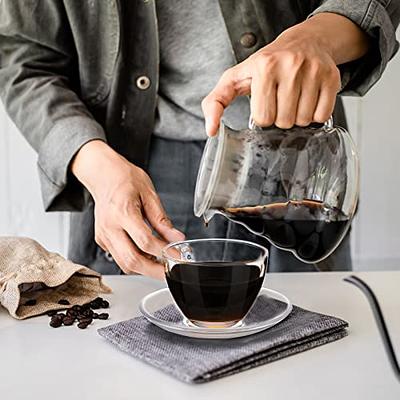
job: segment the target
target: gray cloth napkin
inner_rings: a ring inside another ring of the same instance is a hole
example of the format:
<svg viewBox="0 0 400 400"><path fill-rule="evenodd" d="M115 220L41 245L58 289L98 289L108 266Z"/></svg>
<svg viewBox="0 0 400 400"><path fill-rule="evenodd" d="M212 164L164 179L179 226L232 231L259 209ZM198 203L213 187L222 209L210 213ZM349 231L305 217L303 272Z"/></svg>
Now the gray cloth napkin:
<svg viewBox="0 0 400 400"><path fill-rule="evenodd" d="M99 329L98 333L127 353L148 363L185 382L192 383L203 383L230 375L274 361L342 338L347 335L348 323L338 318L313 312L294 306L292 313L283 321L275 326L257 334L235 339L219 340L194 339L173 334L165 331L150 323L143 317L138 317ZM249 323L268 317L269 312L273 315L284 306L280 301L261 295L246 318ZM178 321L182 319L180 314L172 304L159 311L159 316L170 321Z"/></svg>

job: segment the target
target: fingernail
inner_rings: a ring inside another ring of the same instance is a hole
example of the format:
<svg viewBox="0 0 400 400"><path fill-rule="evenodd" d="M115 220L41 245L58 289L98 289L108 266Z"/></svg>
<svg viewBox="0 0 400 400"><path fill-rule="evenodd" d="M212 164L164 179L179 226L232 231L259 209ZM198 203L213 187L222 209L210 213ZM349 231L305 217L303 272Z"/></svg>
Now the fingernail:
<svg viewBox="0 0 400 400"><path fill-rule="evenodd" d="M212 131L211 131L213 124L213 122L211 118L210 117L206 117L205 122L205 129L208 136L210 136L212 135Z"/></svg>
<svg viewBox="0 0 400 400"><path fill-rule="evenodd" d="M172 222L167 218L163 218L165 219L161 220L161 224L171 229L173 228Z"/></svg>
<svg viewBox="0 0 400 400"><path fill-rule="evenodd" d="M172 230L173 232L179 240L183 240L185 239L185 235L183 233L178 230L174 228Z"/></svg>

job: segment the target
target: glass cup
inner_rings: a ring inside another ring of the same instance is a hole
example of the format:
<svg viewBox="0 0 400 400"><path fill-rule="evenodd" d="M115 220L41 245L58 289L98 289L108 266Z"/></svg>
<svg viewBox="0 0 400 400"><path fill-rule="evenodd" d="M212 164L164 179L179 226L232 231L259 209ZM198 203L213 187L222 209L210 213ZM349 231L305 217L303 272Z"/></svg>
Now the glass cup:
<svg viewBox="0 0 400 400"><path fill-rule="evenodd" d="M268 260L268 250L257 244L242 240L226 239L198 239L178 242L170 244L163 249L162 253L168 287L178 308L187 320L186 322L200 327L215 328L224 328L239 325L253 305L262 286Z"/></svg>

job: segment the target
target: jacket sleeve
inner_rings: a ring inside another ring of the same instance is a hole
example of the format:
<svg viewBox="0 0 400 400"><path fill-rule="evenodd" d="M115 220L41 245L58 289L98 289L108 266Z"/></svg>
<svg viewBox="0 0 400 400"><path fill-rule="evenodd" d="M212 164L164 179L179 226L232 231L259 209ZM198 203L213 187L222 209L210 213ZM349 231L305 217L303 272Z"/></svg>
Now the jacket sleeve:
<svg viewBox="0 0 400 400"><path fill-rule="evenodd" d="M371 37L371 48L367 55L356 61L339 66L342 74L342 95L351 95L362 96L378 81L390 60L397 52L399 44L396 40L396 36L395 32L399 23L400 15L400 0L323 0L310 16L325 12L329 12L342 15L350 19Z"/></svg>
<svg viewBox="0 0 400 400"><path fill-rule="evenodd" d="M30 144L38 154L38 168L44 205L47 211L61 210L66 211L83 210L87 193L82 186L68 171L70 162L81 146L94 139L106 140L102 127L97 123L79 98L78 68L71 31L62 1L56 0L0 0L0 97L9 115Z"/></svg>

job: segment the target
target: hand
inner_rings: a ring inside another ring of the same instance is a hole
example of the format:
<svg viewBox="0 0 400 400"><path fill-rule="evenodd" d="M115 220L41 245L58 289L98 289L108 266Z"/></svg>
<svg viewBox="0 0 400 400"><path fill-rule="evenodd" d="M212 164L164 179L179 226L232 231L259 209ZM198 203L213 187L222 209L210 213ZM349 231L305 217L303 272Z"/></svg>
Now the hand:
<svg viewBox="0 0 400 400"><path fill-rule="evenodd" d="M162 265L155 260L161 255L161 250L168 242L182 240L185 236L173 227L164 210L159 198L149 177L144 171L129 162L113 150L105 143L99 140L95 140L84 145L76 155L71 166L71 170L86 187L94 198L95 204L95 240L102 249L110 252L121 269L128 274L135 272L161 279L164 277L164 270ZM155 230L158 236L153 235L151 227Z"/></svg>
<svg viewBox="0 0 400 400"><path fill-rule="evenodd" d="M205 117L207 134L211 136L216 134L224 109L238 96L251 94L251 114L255 123L260 126L269 126L273 124L286 130L294 125L306 126L313 122L325 122L332 115L337 93L341 87L341 76L336 64L347 62L360 57L368 51L368 36L351 21L344 17L334 14L327 13L318 15L283 32L275 41L256 52L243 62L225 71L216 86L202 102L203 113Z"/></svg>

